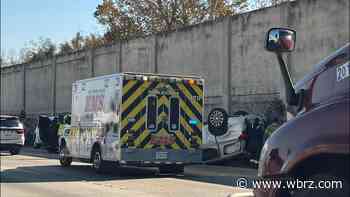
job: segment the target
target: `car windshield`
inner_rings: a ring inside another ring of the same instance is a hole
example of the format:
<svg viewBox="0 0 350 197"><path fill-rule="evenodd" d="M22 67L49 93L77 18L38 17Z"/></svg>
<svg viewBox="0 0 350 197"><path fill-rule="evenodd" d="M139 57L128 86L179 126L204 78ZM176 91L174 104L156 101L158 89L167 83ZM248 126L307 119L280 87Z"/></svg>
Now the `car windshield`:
<svg viewBox="0 0 350 197"><path fill-rule="evenodd" d="M19 125L19 120L16 118L1 118L0 121L0 127L18 127Z"/></svg>

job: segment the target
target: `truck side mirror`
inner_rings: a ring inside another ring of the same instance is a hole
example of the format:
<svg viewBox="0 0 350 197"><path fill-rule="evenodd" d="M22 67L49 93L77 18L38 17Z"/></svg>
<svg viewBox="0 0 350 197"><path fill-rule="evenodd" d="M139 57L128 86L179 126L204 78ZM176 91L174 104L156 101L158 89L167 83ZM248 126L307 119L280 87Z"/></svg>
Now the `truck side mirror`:
<svg viewBox="0 0 350 197"><path fill-rule="evenodd" d="M269 51L274 52L290 52L294 50L295 46L296 37L296 33L294 30L286 28L273 28L268 31L268 32L266 36L265 48Z"/></svg>
<svg viewBox="0 0 350 197"><path fill-rule="evenodd" d="M270 51L275 53L277 57L281 73L284 82L285 88L286 100L289 106L290 105L297 105L298 97L294 88L293 82L287 66L283 58L282 53L285 52L290 52L294 50L295 46L296 37L296 33L294 30L286 28L272 28L267 32L266 37L265 46L266 50Z"/></svg>
<svg viewBox="0 0 350 197"><path fill-rule="evenodd" d="M228 116L225 110L221 108L215 108L209 113L208 118L208 129L211 134L215 136L215 137L224 135L227 132L228 128Z"/></svg>

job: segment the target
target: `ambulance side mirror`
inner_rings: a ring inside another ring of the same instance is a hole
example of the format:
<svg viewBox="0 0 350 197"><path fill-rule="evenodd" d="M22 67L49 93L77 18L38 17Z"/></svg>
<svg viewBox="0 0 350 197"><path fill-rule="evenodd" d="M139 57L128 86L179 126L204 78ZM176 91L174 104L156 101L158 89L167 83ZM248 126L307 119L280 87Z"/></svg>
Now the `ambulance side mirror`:
<svg viewBox="0 0 350 197"><path fill-rule="evenodd" d="M220 108L215 108L209 113L208 118L208 129L211 134L217 137L217 136L221 136L225 134L227 132L228 128L228 115L224 109Z"/></svg>

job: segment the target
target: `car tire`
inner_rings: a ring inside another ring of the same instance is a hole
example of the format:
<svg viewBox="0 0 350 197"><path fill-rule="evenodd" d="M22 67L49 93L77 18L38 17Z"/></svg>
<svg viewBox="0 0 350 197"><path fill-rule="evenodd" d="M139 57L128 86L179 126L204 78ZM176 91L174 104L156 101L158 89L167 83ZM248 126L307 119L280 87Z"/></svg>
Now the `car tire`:
<svg viewBox="0 0 350 197"><path fill-rule="evenodd" d="M20 150L20 148L18 147L14 147L9 150L9 151L11 155L15 155L19 154Z"/></svg>
<svg viewBox="0 0 350 197"><path fill-rule="evenodd" d="M66 156L68 152L68 151L65 145L61 145L63 146L60 146L59 151L59 160L62 167L67 167L71 166L72 161L72 157L68 157Z"/></svg>
<svg viewBox="0 0 350 197"><path fill-rule="evenodd" d="M342 197L348 197L350 192L349 187L349 180L341 177L332 175L324 174L318 174L314 175L309 178L307 178L316 182L313 183L317 184L315 183L319 181L342 181L342 188L324 189L307 189L295 190L292 192L290 192L290 196L293 197L327 197L331 196Z"/></svg>
<svg viewBox="0 0 350 197"><path fill-rule="evenodd" d="M106 161L104 161L100 150L99 148L95 148L93 151L92 156L92 167L95 171L97 173L102 174L108 172L108 166Z"/></svg>
<svg viewBox="0 0 350 197"><path fill-rule="evenodd" d="M182 165L162 165L164 166L159 166L159 173L162 174L183 174L184 172L184 166Z"/></svg>

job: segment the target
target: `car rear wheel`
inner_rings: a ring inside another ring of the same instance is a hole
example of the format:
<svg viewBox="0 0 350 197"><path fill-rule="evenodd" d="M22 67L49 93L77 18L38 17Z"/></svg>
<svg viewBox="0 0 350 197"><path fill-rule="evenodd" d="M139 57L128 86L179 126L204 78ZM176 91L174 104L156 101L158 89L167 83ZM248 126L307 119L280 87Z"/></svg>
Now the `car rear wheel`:
<svg viewBox="0 0 350 197"><path fill-rule="evenodd" d="M70 166L72 162L72 157L68 157L66 156L68 152L68 151L65 145L60 147L59 155L59 159L61 166L66 167Z"/></svg>
<svg viewBox="0 0 350 197"><path fill-rule="evenodd" d="M159 169L159 173L162 174L183 174L184 172L184 166L182 165L163 165L165 166L160 166Z"/></svg>
<svg viewBox="0 0 350 197"><path fill-rule="evenodd" d="M306 188L299 190L292 191L290 196L293 197L328 197L332 196L341 197L348 197L350 192L349 187L349 180L337 176L325 174L318 174L311 176L310 180L314 181L314 182L313 186L318 187L318 183L325 183L319 186L324 187L328 188L326 189L310 189ZM341 189L340 187L339 183L340 185L341 183Z"/></svg>

